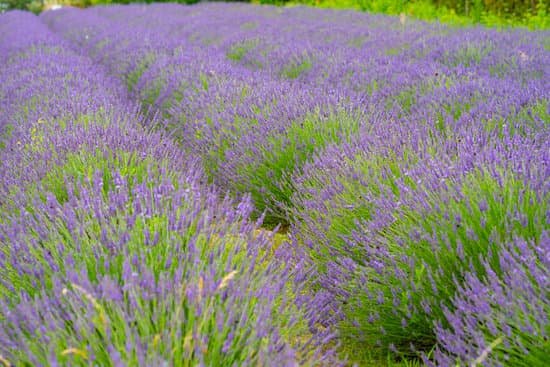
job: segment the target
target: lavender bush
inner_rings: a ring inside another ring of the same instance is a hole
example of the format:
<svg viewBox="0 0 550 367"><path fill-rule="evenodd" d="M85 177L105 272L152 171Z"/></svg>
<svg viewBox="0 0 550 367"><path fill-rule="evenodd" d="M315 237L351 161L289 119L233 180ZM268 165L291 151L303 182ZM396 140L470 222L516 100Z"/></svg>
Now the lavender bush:
<svg viewBox="0 0 550 367"><path fill-rule="evenodd" d="M490 366L512 365L517 366L544 366L550 349L548 338L550 305L548 291L549 272L550 266L548 257L550 241L546 231L538 243L518 239L505 243L502 248L497 268L486 260L483 264L486 276L481 278L478 273L468 273L453 302L453 307L445 310L445 323L449 326L445 329L442 322L436 328L440 348L436 352L437 365L478 364Z"/></svg>
<svg viewBox="0 0 550 367"><path fill-rule="evenodd" d="M364 134L354 143L328 149L306 168L303 175L296 177L295 215L299 220L292 230L294 246L300 248L299 253L318 266L319 280L315 286L330 290L334 296L336 313L343 319L338 325L350 351L368 346L371 355L393 353L401 358L418 357L421 351L427 353L437 344L434 323L444 319L444 309L452 309L452 299L467 270L482 276L486 273L481 261L499 262L501 245L518 237L539 243L547 225L548 175L543 163L548 160L547 137L543 134L499 138L499 131L488 134L480 124L477 131L470 129L466 137L457 130L452 144L445 141L446 136L435 131L431 142L418 139L426 133L421 127L414 130L394 126L381 131L374 130ZM496 277L504 276L495 264Z"/></svg>
<svg viewBox="0 0 550 367"><path fill-rule="evenodd" d="M455 283L462 284L465 271L471 271L481 276L485 275L480 259L484 257L493 264L499 261L501 244L516 236L539 243L545 225L547 208L543 205L534 205L540 200L547 201L547 197L539 197L529 188L525 189L524 183L513 178L501 177L501 183L486 174L473 173L466 176L463 184L453 183L455 187L463 187L457 194L445 190L436 197L427 198L422 204L423 208L412 211L406 208L399 214L396 221L374 235L369 225L351 235L350 246L363 244L366 248L366 265L360 266L347 289L352 296L344 309L346 316L343 326L347 333L370 344L404 355L414 355L419 349L427 352L436 344L433 323L442 319L443 312L456 292ZM503 276L499 268L495 266L496 277Z"/></svg>
<svg viewBox="0 0 550 367"><path fill-rule="evenodd" d="M69 178L81 180L101 169L108 175L111 169L121 169L138 180L143 180L146 173L136 174L139 165L143 166L140 160L158 161L158 165L170 170L179 170L180 175L190 169L199 172L196 160L185 155L162 132L153 132L141 126L145 122L136 112L123 87L87 58L76 54L68 49L68 45L59 36L55 45L56 36L34 16L18 12L8 13L5 17L13 17L37 31L19 34L16 29L6 26L9 38L18 37L23 44L33 44L29 51L23 52L10 44L1 43L10 66L2 70L2 93L9 96L1 108L7 131L4 135L0 164L2 168L0 189L4 195L2 205L7 211L18 210L25 202L26 195L32 191L53 192L59 200L67 196L64 181L67 169L73 170ZM42 39L45 35L49 35L46 42Z"/></svg>
<svg viewBox="0 0 550 367"><path fill-rule="evenodd" d="M269 262L270 236L256 230L256 224L247 220L252 208L249 202L218 201L216 192L187 187L181 183L177 189L168 176L155 177L135 185L115 171L113 188L106 190L102 172L98 171L90 182L78 186L65 203L60 203L49 193L44 204L37 199L32 213L25 212L1 227L2 267L6 275L2 280L3 318L0 323L1 354L12 363L83 365L159 364L182 365L190 364L221 365L280 365L332 363L330 354L317 348L315 342L308 342L308 334L316 329L314 316L307 323L306 305L313 301L306 298L296 304L293 294L300 290L292 289L288 277L296 271L276 262Z"/></svg>

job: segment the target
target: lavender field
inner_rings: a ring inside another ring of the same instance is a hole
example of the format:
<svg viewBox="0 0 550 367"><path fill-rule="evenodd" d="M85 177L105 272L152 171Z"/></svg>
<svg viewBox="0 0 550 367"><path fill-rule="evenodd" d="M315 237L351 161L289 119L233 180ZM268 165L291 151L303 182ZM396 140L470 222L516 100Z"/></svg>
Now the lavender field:
<svg viewBox="0 0 550 367"><path fill-rule="evenodd" d="M550 32L515 29L459 28L359 12L219 3L205 3L189 6L170 4L66 8L36 15L14 10L0 16L0 366L507 366L544 367L550 359Z"/></svg>

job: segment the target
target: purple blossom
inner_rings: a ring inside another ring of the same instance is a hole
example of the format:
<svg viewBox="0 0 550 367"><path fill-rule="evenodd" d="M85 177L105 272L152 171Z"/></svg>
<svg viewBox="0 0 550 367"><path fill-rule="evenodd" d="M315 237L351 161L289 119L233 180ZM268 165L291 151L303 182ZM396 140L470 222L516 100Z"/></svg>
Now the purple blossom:
<svg viewBox="0 0 550 367"><path fill-rule="evenodd" d="M393 17L325 9L260 7L243 4L204 3L193 6L167 4L97 7L46 12L38 16L16 11L0 15L0 264L0 356L15 364L52 365L69 363L163 365L189 360L198 365L222 364L263 365L334 364L338 348L365 350L423 359L429 364L538 364L547 353L547 268L549 163L547 32L450 27L411 21L404 27ZM290 226L287 243L272 247L273 237L265 227Z"/></svg>

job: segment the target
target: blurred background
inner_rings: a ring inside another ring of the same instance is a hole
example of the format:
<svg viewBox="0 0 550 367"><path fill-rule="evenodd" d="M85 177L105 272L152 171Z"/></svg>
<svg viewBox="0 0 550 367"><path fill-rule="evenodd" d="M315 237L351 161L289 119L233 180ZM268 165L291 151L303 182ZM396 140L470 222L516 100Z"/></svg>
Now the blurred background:
<svg viewBox="0 0 550 367"><path fill-rule="evenodd" d="M248 2L284 6L292 6L303 5L343 9L353 9L386 14L406 16L422 20L435 21L458 25L469 25L480 24L495 27L522 26L532 29L548 29L550 25L550 1L542 0L400 0L294 0L290 1L282 0L253 0ZM0 11L6 11L12 9L22 9L38 13L45 10L54 9L64 6L84 7L116 3L123 4L140 2L144 3L163 2L150 0L141 1L131 0L0 0ZM199 2L199 0L172 0L171 2L190 4Z"/></svg>

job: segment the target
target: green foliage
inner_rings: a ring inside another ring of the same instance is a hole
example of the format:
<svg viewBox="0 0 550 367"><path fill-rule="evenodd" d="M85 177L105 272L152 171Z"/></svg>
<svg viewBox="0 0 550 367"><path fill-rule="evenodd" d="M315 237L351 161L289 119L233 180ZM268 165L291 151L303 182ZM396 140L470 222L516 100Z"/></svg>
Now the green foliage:
<svg viewBox="0 0 550 367"><path fill-rule="evenodd" d="M244 65L255 69L264 67L262 61L254 57L250 57L250 53L257 48L260 44L259 40L253 39L241 41L231 46L226 53L226 57L233 62L240 63ZM265 50L262 50L261 52L265 57Z"/></svg>
<svg viewBox="0 0 550 367"><path fill-rule="evenodd" d="M136 84L138 83L141 77L147 70L155 60L157 56L153 53L150 52L144 56L142 60L139 61L131 71L128 71L125 82L130 92L134 92Z"/></svg>
<svg viewBox="0 0 550 367"><path fill-rule="evenodd" d="M56 5L79 7L83 8L86 7L98 5L104 5L117 3L118 4L143 3L164 2L169 2L185 4L194 4L199 2L201 0L120 0L0 0L0 12L7 10L14 9L29 10L35 13L39 13L44 10L48 10L51 6Z"/></svg>
<svg viewBox="0 0 550 367"><path fill-rule="evenodd" d="M67 183L75 186L69 189L73 191L77 190L78 184L82 185L87 181L91 182L95 174L100 172L103 184L103 189L105 196L114 186L113 173L117 172L123 177L127 177L128 183L130 188L134 185L145 181L149 175L158 176L160 167L153 165L154 161L151 157L143 159L134 152L105 152L97 151L93 153L84 150L79 152L69 154L66 158L66 162L61 166L54 167L44 178L42 182L42 189L46 191L54 194L59 203L63 203L69 200Z"/></svg>
<svg viewBox="0 0 550 367"><path fill-rule="evenodd" d="M240 62L246 55L246 54L256 46L256 42L252 41L244 41L246 42L241 42L230 47L230 48L227 53L227 57L228 59L233 61Z"/></svg>
<svg viewBox="0 0 550 367"><path fill-rule="evenodd" d="M298 78L301 74L306 72L311 69L313 65L311 60L306 56L303 60L299 61L294 61L289 64L283 68L282 73L283 76L288 79L294 79Z"/></svg>
<svg viewBox="0 0 550 367"><path fill-rule="evenodd" d="M303 4L317 7L351 9L394 15L403 14L415 18L425 20L437 20L448 24L461 25L481 24L491 27L523 26L532 29L550 29L550 3L540 0L535 1L527 0L505 0L501 1L489 0L464 0L460 1L450 0L289 0L251 0L249 2L276 5L296 5ZM79 7L117 3L126 4L136 2L140 3L167 2L162 0L60 0L0 0L0 11L12 9L21 9L28 10L38 13L54 4L67 5ZM172 2L187 4L194 4L201 0L173 0Z"/></svg>

